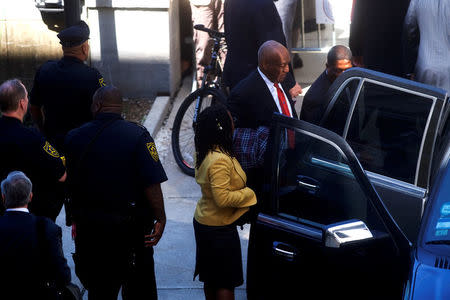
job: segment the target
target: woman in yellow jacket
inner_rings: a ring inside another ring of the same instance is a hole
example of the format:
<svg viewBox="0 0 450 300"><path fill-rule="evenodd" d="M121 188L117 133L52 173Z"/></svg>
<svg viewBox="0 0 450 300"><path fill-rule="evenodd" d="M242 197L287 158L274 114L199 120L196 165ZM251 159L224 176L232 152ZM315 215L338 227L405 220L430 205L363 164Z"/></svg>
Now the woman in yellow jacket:
<svg viewBox="0 0 450 300"><path fill-rule="evenodd" d="M206 108L199 116L195 132L196 160L195 178L201 188L202 196L197 204L193 220L197 248L196 253L196 264L194 278L199 274L199 280L204 282L204 291L206 299L234 299L234 288L243 284L242 260L240 242L236 226L242 219L251 206L256 204L256 197L254 192L246 186L246 175L233 154L232 147L232 139L234 127L232 117L223 105Z"/></svg>

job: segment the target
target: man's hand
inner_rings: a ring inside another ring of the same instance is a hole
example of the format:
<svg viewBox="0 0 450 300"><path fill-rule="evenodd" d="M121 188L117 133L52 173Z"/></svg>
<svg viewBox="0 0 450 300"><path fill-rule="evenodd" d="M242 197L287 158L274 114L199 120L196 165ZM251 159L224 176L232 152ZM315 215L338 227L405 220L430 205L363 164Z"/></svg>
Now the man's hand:
<svg viewBox="0 0 450 300"><path fill-rule="evenodd" d="M165 223L159 221L155 223L153 233L148 235L145 235L145 240L144 245L145 247L149 247L156 246L159 241L161 238L165 227Z"/></svg>
<svg viewBox="0 0 450 300"><path fill-rule="evenodd" d="M163 233L165 227L166 221L166 216L165 214L163 197L161 189L159 182L158 184L154 184L147 187L145 191L146 197L149 202L152 209L152 213L157 221L154 225L153 232L144 236L145 240L145 247L151 247L157 245Z"/></svg>
<svg viewBox="0 0 450 300"><path fill-rule="evenodd" d="M289 91L290 94L292 98L294 98L301 94L302 93L302 89L300 85L297 82Z"/></svg>

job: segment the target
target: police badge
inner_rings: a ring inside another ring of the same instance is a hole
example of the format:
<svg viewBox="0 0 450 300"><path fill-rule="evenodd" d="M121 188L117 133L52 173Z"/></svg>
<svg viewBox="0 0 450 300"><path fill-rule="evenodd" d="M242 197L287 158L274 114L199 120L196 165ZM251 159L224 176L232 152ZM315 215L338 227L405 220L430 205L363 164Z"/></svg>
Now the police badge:
<svg viewBox="0 0 450 300"><path fill-rule="evenodd" d="M158 163L159 158L155 143L154 142L150 142L146 144L148 150L150 154L156 163L157 161Z"/></svg>
<svg viewBox="0 0 450 300"><path fill-rule="evenodd" d="M60 156L57 150L47 141L46 141L43 147L44 151L50 155L51 156L57 158L61 157Z"/></svg>

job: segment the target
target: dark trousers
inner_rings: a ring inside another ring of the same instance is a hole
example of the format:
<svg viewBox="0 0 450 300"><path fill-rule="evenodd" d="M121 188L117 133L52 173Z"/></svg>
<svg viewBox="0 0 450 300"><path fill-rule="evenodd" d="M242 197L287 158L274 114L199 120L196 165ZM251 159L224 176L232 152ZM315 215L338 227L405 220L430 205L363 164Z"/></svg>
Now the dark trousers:
<svg viewBox="0 0 450 300"><path fill-rule="evenodd" d="M75 271L80 280L88 291L88 300L94 300L98 299L105 300L113 299L116 300L120 289L122 286L122 296L124 300L145 299L157 299L157 294L154 268L153 251L152 247L146 248L140 243L132 243L124 236L124 232L120 232L119 227L110 226L109 230L96 226L86 226L77 223L77 235L75 240L76 254L74 255Z"/></svg>
<svg viewBox="0 0 450 300"><path fill-rule="evenodd" d="M89 282L88 299L91 300L100 300L117 299L118 293L122 286L122 298L125 300L134 300L140 299L144 300L149 299L157 299L157 291L154 271L153 250L152 248L144 248L136 254L136 262L134 266L129 263L125 268L119 269L111 274L101 274L104 276L99 276L96 278L91 278Z"/></svg>

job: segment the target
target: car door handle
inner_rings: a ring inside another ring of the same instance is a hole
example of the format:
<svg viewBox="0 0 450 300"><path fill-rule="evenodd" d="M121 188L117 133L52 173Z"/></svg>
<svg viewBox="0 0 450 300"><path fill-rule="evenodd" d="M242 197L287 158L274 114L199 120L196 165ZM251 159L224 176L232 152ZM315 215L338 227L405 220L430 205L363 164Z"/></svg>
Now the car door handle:
<svg viewBox="0 0 450 300"><path fill-rule="evenodd" d="M311 184L298 180L297 183L300 187L302 187L316 191L319 188L318 185Z"/></svg>
<svg viewBox="0 0 450 300"><path fill-rule="evenodd" d="M275 241L274 243L273 241L273 252L276 256L280 256L284 258L289 261L293 261L296 255L297 255L297 251L291 246L287 244L280 242Z"/></svg>
<svg viewBox="0 0 450 300"><path fill-rule="evenodd" d="M298 187L307 189L308 190L314 193L318 191L320 187L318 181L310 177L301 175L297 175L297 183Z"/></svg>

